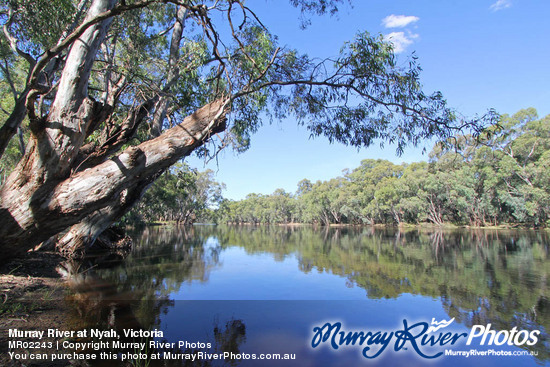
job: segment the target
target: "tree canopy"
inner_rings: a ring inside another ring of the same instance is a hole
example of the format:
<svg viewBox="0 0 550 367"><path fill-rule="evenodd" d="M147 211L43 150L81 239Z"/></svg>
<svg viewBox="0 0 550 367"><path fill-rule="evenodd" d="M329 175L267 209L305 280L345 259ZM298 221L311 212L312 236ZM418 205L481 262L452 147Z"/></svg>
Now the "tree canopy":
<svg viewBox="0 0 550 367"><path fill-rule="evenodd" d="M253 134L267 118L291 117L308 128L313 136L326 135L330 140L359 147L369 145L378 140L395 143L400 153L405 146L432 137L447 139L459 129L469 129L473 135L479 135L484 121L496 118L492 111L481 120L463 121L448 107L441 93L426 94L421 87L418 61L412 56L404 66L398 62L389 43L379 36L360 31L331 58L321 60L281 44L254 12L253 5L240 0L210 1L184 0L57 0L4 0L0 6L0 20L4 29L0 41L0 61L3 123L0 129L0 152L13 161L13 137L19 135L21 159L10 175L5 177L0 196L0 253L4 255L25 250L53 236L57 236L58 246L75 251L90 245L103 230L130 210L154 181L171 166L194 151L210 158L223 148L246 149ZM309 14L335 13L344 0L290 0L291 4L301 10L303 26L307 24ZM11 167L3 163L5 172Z"/></svg>
<svg viewBox="0 0 550 367"><path fill-rule="evenodd" d="M222 221L236 223L286 223L297 222L323 224L414 224L426 222L438 225L449 223L476 226L510 224L534 227L544 227L549 225L550 202L549 177L550 151L550 116L539 119L536 110L529 108L512 115L503 115L499 123L476 139L469 135L458 135L452 138L451 146L444 142L437 144L430 153L430 162L420 162L409 164L397 164L384 160L364 159L360 166L340 177L314 183L307 180L301 180L295 193L287 193L279 189L271 195L249 194L245 200L223 202L220 210Z"/></svg>

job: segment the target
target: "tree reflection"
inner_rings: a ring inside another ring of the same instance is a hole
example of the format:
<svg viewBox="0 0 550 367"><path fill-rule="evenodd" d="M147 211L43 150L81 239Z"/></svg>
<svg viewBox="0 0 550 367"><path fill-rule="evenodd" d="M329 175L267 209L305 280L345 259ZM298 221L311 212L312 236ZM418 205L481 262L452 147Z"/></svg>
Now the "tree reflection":
<svg viewBox="0 0 550 367"><path fill-rule="evenodd" d="M138 322L144 328L158 325L161 312L171 306L170 293L178 292L182 284L193 281L207 282L211 271L220 265L220 252L235 246L241 247L249 254L271 254L276 262L294 256L298 259L300 270L306 273L312 271L329 272L346 278L346 285L363 288L368 299L395 298L402 294L416 294L440 299L449 316L469 327L476 324L492 324L493 329L540 329L544 341L529 349L539 351L538 359L549 359L548 331L550 327L550 291L547 281L550 271L549 248L550 239L547 232L526 231L454 230L408 230L361 228L326 228L319 230L311 228L251 226L241 227L232 226L224 227L201 226L188 228L148 228L136 237L136 247L125 261L112 263L113 267L100 269L96 267L86 272L80 281L80 289L86 289L86 280L93 279L96 285L85 291L77 290L75 297L94 299L82 313L96 322L113 318L112 303L116 304L116 310L130 309L135 318L124 323ZM225 328L215 326L213 335L218 347L232 350L244 342L244 321L234 320L225 324ZM121 324L124 320L114 312L114 316ZM102 314L91 310L105 309ZM99 287L102 296L94 294ZM114 326L109 320L106 325Z"/></svg>
<svg viewBox="0 0 550 367"><path fill-rule="evenodd" d="M222 248L241 245L248 253L271 253L276 260L297 253L300 270L307 273L314 269L347 277L347 286L354 285L365 289L367 298L395 298L402 294L416 294L440 299L450 318L454 317L467 326L491 323L494 328L510 329L516 326L521 329L541 329L543 342L532 348L539 350L539 358L549 359L548 329L550 331L550 291L547 280L550 273L549 248L550 239L548 233L531 231L461 230L448 231L438 230L402 230L362 228L334 228L317 231L310 227L300 229L280 227L220 227L216 233Z"/></svg>
<svg viewBox="0 0 550 367"><path fill-rule="evenodd" d="M80 329L93 328L117 331L120 342L144 342L147 346L153 338L133 338L124 336L124 329L141 330L151 330L159 327L161 315L174 305L174 301L169 298L170 293L178 290L182 283L194 280L207 281L210 270L216 266L219 260L219 247L208 245L208 238L185 228L177 228L170 230L155 228L148 228L141 234L131 257L121 262L119 258L110 254L100 256L101 262L96 259L88 259L84 262L69 261L62 264L59 270L65 274L72 291L69 300L74 310L72 325L75 330ZM164 352L180 354L194 353L199 350L172 348L167 349L147 348L144 352L131 349L106 349L85 351L98 355L95 365L112 365L113 360L102 360L98 357L101 352L110 352L114 354L138 353L149 356L145 359L129 361L125 365L170 366L212 366L221 361L204 360L166 359L157 360L150 357L157 352L162 356ZM221 353L225 352L240 353L239 347L246 339L246 327L242 320L231 319L223 325L213 319L213 337L205 342L211 342L212 347L209 352ZM237 360L227 360L227 364L235 365ZM106 258L117 259L111 262L105 262Z"/></svg>

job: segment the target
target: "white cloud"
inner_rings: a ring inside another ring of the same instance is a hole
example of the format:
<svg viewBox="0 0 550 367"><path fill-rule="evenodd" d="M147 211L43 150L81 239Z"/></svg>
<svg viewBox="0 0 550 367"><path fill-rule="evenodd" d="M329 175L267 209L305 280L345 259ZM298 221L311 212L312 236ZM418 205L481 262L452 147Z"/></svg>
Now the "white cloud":
<svg viewBox="0 0 550 367"><path fill-rule="evenodd" d="M382 20L382 25L387 28L401 28L406 26L412 23L417 22L420 18L415 16L395 15L393 14L386 17ZM501 1L503 0L498 0Z"/></svg>
<svg viewBox="0 0 550 367"><path fill-rule="evenodd" d="M490 6L490 9L493 11L497 11L508 8L512 6L512 1L510 0L497 0L495 3Z"/></svg>
<svg viewBox="0 0 550 367"><path fill-rule="evenodd" d="M394 52L399 53L404 52L407 47L412 44L414 39L418 38L418 34L414 34L410 33L406 35L404 32L392 32L384 36L384 40L393 44Z"/></svg>

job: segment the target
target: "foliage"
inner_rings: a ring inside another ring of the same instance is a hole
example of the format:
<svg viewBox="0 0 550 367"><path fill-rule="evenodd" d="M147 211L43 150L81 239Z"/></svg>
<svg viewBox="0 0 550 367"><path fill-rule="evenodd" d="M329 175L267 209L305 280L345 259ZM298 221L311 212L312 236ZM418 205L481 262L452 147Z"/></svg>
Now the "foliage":
<svg viewBox="0 0 550 367"><path fill-rule="evenodd" d="M242 201L225 202L220 208L222 221L238 223L288 223L292 222L315 223L324 225L346 223L351 224L374 223L393 224L429 222L438 225L449 223L476 226L496 225L506 223L534 227L547 226L550 212L550 160L550 115L540 120L534 108L520 111L512 116L504 115L499 124L491 128L477 140L470 135L455 136L452 150L444 144L437 144L430 153L431 163L423 162L397 165L385 160L364 159L359 167L341 177L313 183L307 180L300 181L296 194L286 196L285 207L291 213L273 218L269 203L279 196L282 190L267 196L252 194Z"/></svg>
<svg viewBox="0 0 550 367"><path fill-rule="evenodd" d="M149 1L120 4L95 62L102 65L90 75L89 96L105 100L105 94L118 92L112 124L120 124L133 106L147 100L148 96L169 92L169 102L173 105L162 124L166 126L184 117L217 96L231 96L232 110L227 134L219 145L233 145L238 149L247 148L250 136L262 125L261 114L266 112L278 118L291 115L310 129L313 135L326 135L331 140L358 146L368 146L378 139L396 143L400 153L406 144L416 144L422 139L433 136L448 137L455 128L468 126L478 132L482 121L471 124L460 121L439 93L428 95L423 92L419 80L420 67L413 56L406 67L398 65L390 43L386 43L381 36L362 32L343 46L339 56L321 62L277 43L277 38L266 29L251 8L238 1L207 1L203 4ZM41 113L45 116L66 56L63 49L53 52L51 47L65 40L84 18L90 4L73 0L47 1L10 0L2 2L0 17L6 30L2 43L2 60L10 71L21 60L27 60L31 65L42 57L55 61L46 68L42 87L53 88L46 96ZM308 22L308 14L336 14L343 0L290 0L291 4L300 10L304 22ZM184 31L177 54L173 53L170 36L178 6L185 8ZM218 18L227 18L229 29L216 22ZM24 89L26 81L24 77L17 87L19 93ZM37 72L33 70L28 81L38 80ZM113 88L119 82L123 83L124 89Z"/></svg>
<svg viewBox="0 0 550 367"><path fill-rule="evenodd" d="M125 220L141 221L170 220L187 223L202 219L221 222L265 224L311 223L324 225L337 224L414 224L426 222L441 225L448 223L476 226L498 225L504 223L535 227L548 226L550 207L550 170L550 115L540 120L533 109L527 109L510 116L504 115L500 123L478 139L465 135L454 137L460 142L450 150L443 144L436 145L430 154L432 161L397 165L388 161L368 159L362 161L360 166L340 177L314 183L306 179L299 182L295 194L279 189L270 195L250 194L242 201L233 201L221 198L223 185L214 181L212 171L198 172L181 163L162 176L147 193L142 201Z"/></svg>
<svg viewBox="0 0 550 367"><path fill-rule="evenodd" d="M192 169L187 164L178 163L160 177L146 193L139 204L122 219L125 224L135 224L159 221L174 221L181 224L190 224L199 220L211 221L215 209L219 204L222 198L221 193L225 185L215 182L213 171L209 170L202 172Z"/></svg>

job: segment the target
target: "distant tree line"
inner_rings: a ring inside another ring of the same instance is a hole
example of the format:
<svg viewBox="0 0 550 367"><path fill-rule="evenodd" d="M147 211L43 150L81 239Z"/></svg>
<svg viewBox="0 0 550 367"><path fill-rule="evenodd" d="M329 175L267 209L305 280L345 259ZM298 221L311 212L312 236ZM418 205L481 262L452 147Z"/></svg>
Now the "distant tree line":
<svg viewBox="0 0 550 367"><path fill-rule="evenodd" d="M504 115L498 124L476 138L469 135L457 136L445 144L438 143L429 154L429 162L395 164L386 160L366 159L356 168L330 180L313 182L306 179L299 182L295 194L278 188L272 195L250 193L244 200L236 201L224 199L222 193L224 185L216 181L211 170L200 172L183 163L176 165L162 175L147 192L142 200L121 222L128 224L148 223L156 221L173 221L183 224L202 222L265 224L305 223L322 225L341 224L410 224L429 223L440 225L451 223L460 225L481 226L508 224L536 227L550 227L550 116L540 119L533 108L520 111L512 116Z"/></svg>
<svg viewBox="0 0 550 367"><path fill-rule="evenodd" d="M222 200L222 192L224 185L214 181L214 171L208 170L203 172L190 168L186 163L178 163L162 175L145 194L143 198L121 221L125 224L143 224L158 221L169 221L181 224L189 224L200 221L215 221L215 209Z"/></svg>
<svg viewBox="0 0 550 367"><path fill-rule="evenodd" d="M301 222L323 225L338 224L373 224L432 223L438 225L449 223L476 226L507 224L518 224L531 227L541 227L550 225L550 115L540 120L535 109L530 108L520 111L512 116L503 115L499 123L476 138L469 135L457 136L446 144L437 144L429 155L430 161L397 165L385 160L365 159L357 168L331 180L312 182L306 179L299 181L297 191L293 194L278 188L272 195L250 194L241 201L222 200L217 214L219 221L231 223L262 223L281 224Z"/></svg>

